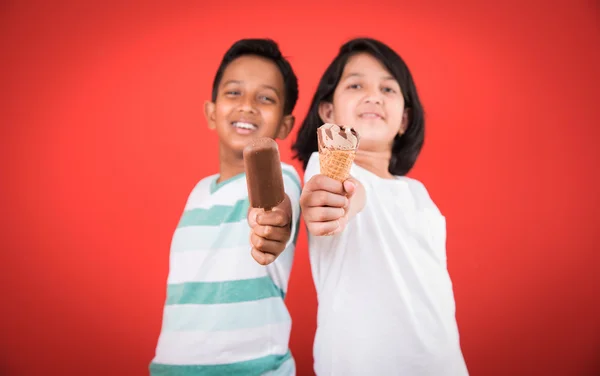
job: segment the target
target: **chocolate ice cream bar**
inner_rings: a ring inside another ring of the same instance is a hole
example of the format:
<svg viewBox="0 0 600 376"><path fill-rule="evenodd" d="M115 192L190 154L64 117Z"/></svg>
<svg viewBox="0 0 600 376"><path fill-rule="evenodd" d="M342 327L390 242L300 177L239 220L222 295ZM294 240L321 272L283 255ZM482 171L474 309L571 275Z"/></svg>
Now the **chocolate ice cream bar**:
<svg viewBox="0 0 600 376"><path fill-rule="evenodd" d="M254 208L262 208L267 211L278 205L283 201L285 196L283 179L279 152L277 143L272 138L258 138L244 148L243 154L247 183L250 206Z"/></svg>

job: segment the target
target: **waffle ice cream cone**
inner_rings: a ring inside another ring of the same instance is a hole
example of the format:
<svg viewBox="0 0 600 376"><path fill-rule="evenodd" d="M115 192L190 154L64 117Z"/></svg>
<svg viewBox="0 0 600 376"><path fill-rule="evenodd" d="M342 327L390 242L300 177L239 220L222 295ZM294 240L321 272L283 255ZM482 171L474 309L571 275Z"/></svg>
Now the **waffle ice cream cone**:
<svg viewBox="0 0 600 376"><path fill-rule="evenodd" d="M349 177L352 164L353 163L358 145L359 137L357 133L354 129L333 124L327 123L317 129L320 167L320 173L336 180L343 182Z"/></svg>

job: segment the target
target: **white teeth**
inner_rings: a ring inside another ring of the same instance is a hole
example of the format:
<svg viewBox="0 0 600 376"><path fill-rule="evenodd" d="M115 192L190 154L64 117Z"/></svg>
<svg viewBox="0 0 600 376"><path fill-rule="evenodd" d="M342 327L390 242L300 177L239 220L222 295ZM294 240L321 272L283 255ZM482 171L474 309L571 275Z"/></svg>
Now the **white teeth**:
<svg viewBox="0 0 600 376"><path fill-rule="evenodd" d="M232 125L237 128L245 129L250 130L256 130L257 128L254 124L242 122L234 122Z"/></svg>

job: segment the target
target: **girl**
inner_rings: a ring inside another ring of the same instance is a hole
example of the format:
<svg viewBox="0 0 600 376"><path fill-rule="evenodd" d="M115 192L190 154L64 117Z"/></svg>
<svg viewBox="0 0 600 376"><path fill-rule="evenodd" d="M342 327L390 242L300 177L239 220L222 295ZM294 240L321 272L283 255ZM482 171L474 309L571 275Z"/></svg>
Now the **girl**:
<svg viewBox="0 0 600 376"><path fill-rule="evenodd" d="M460 347L452 285L446 266L445 243L445 220L422 183L406 176L416 162L424 141L424 115L410 71L400 56L383 43L372 39L355 39L342 46L337 56L324 73L293 147L305 170L305 184L300 201L303 215L309 231L309 249L312 271L319 302L317 328L314 345L315 371L318 375L468 375ZM350 177L344 184L319 174L319 161L316 129L326 122L354 128L361 137Z"/></svg>

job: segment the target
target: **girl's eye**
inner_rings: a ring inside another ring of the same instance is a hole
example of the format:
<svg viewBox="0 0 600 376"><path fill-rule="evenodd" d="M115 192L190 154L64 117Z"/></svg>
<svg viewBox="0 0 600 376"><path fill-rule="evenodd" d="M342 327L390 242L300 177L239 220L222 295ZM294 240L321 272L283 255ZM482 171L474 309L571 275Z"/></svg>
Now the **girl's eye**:
<svg viewBox="0 0 600 376"><path fill-rule="evenodd" d="M384 87L383 90L386 93L395 93L395 90L389 87Z"/></svg>
<svg viewBox="0 0 600 376"><path fill-rule="evenodd" d="M360 87L360 84L351 84L347 87L350 89L360 89L361 85Z"/></svg>

